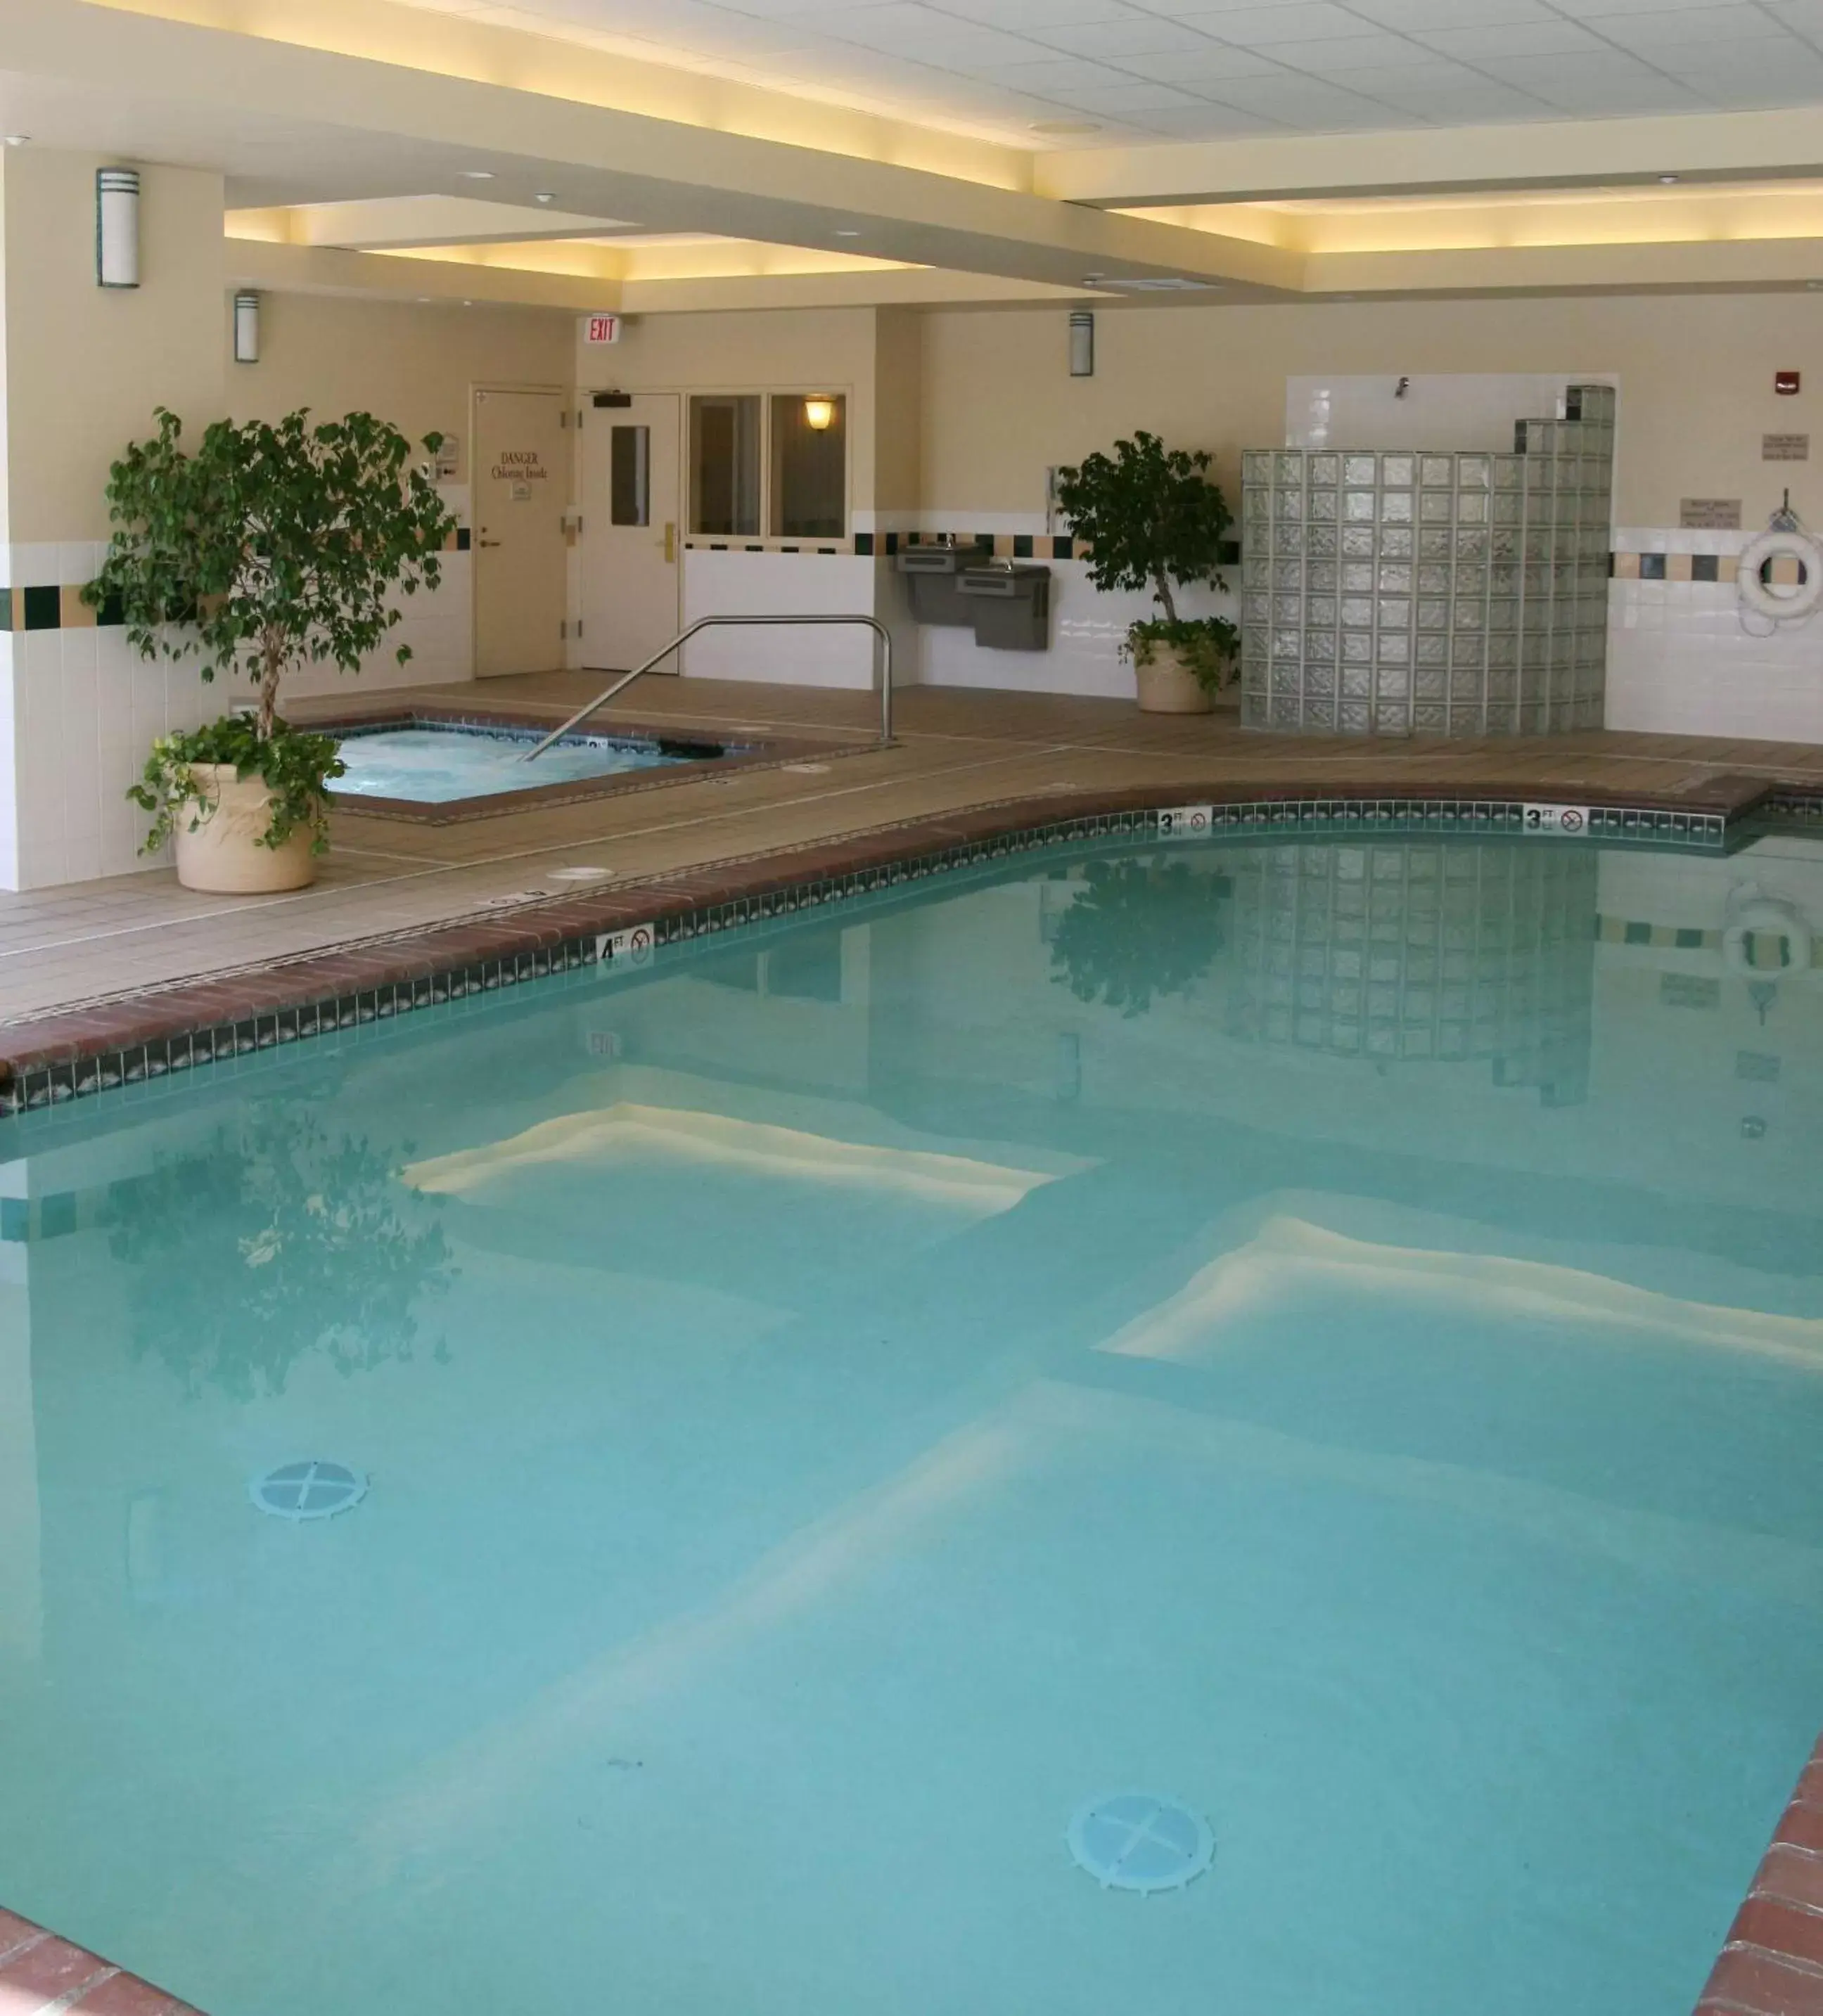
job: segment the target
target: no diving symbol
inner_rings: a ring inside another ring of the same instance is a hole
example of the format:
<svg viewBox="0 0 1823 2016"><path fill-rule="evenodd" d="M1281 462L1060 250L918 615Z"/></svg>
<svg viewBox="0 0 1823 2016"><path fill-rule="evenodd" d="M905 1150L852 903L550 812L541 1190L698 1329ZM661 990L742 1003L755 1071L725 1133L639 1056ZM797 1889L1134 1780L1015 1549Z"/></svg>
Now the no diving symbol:
<svg viewBox="0 0 1823 2016"><path fill-rule="evenodd" d="M642 968L651 965L656 954L655 927L649 923L601 935L596 940L597 963L621 969Z"/></svg>
<svg viewBox="0 0 1823 2016"><path fill-rule="evenodd" d="M1562 811L1560 821L1560 830L1565 833L1576 833L1583 830L1585 824L1584 816L1580 811L1571 807Z"/></svg>
<svg viewBox="0 0 1823 2016"><path fill-rule="evenodd" d="M1157 832L1160 839L1187 839L1208 837L1213 826L1213 808L1208 805L1194 805L1160 810L1157 815Z"/></svg>

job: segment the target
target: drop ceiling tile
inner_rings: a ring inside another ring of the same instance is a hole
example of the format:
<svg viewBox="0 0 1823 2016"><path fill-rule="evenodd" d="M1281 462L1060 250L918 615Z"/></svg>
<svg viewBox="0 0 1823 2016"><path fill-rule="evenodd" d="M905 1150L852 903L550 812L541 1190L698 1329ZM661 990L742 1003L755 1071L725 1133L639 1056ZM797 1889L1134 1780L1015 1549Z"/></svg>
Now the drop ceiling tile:
<svg viewBox="0 0 1823 2016"><path fill-rule="evenodd" d="M1220 85L1223 80L1287 74L1281 65L1257 52L1209 42L1195 53L1175 52L1129 56L1120 59L1120 68L1133 74L1198 88Z"/></svg>
<svg viewBox="0 0 1823 2016"><path fill-rule="evenodd" d="M1510 24L1491 23L1422 31L1417 38L1434 50L1479 65L1491 59L1552 56L1581 51L1599 52L1605 45L1589 31L1565 19L1553 22Z"/></svg>
<svg viewBox="0 0 1823 2016"><path fill-rule="evenodd" d="M1292 130L1282 124L1217 105L1203 105L1195 108L1144 114L1146 127L1154 137L1187 140L1210 140L1248 137L1257 135L1285 135Z"/></svg>
<svg viewBox="0 0 1823 2016"><path fill-rule="evenodd" d="M1764 0L1767 13L1793 32L1814 41L1823 40L1823 0Z"/></svg>
<svg viewBox="0 0 1823 2016"><path fill-rule="evenodd" d="M1059 102L1089 111L1103 110L1141 115L1148 112L1196 106L1201 102L1194 94L1153 81L1130 79L1059 93Z"/></svg>
<svg viewBox="0 0 1823 2016"><path fill-rule="evenodd" d="M941 11L963 20L1020 34L1047 25L1119 20L1143 12L1120 0L941 0ZM1663 4L1663 0L1652 0L1652 5Z"/></svg>
<svg viewBox="0 0 1823 2016"><path fill-rule="evenodd" d="M1253 46L1319 36L1337 37L1363 32L1362 18L1329 0L1288 0L1277 5L1212 6L1209 0L1151 0L1156 13L1184 20L1202 32L1238 45Z"/></svg>
<svg viewBox="0 0 1823 2016"><path fill-rule="evenodd" d="M1427 110L1450 94L1486 92L1501 96L1501 90L1477 70L1465 66L1446 63L1431 64L1417 63L1365 69L1351 74L1345 80L1349 88L1391 103L1421 105Z"/></svg>
<svg viewBox="0 0 1823 2016"><path fill-rule="evenodd" d="M1405 63L1419 63L1428 60L1428 52L1400 36L1382 33L1335 38L1319 38L1292 42L1260 45L1259 53L1292 68L1346 81L1353 72L1369 69L1388 69Z"/></svg>
<svg viewBox="0 0 1823 2016"><path fill-rule="evenodd" d="M1823 56L1810 46L1789 36L1724 46L1695 41L1673 45L1651 53L1655 67L1699 88L1712 91L1769 81L1796 91L1814 85L1823 75Z"/></svg>
<svg viewBox="0 0 1823 2016"><path fill-rule="evenodd" d="M1038 59L997 67L991 73L997 84L1043 95L1075 86L1090 86L1117 80L1120 74L1088 59L1040 52L1035 48L1032 53ZM1151 71L1140 70L1139 75L1151 76Z"/></svg>
<svg viewBox="0 0 1823 2016"><path fill-rule="evenodd" d="M1737 5L1692 8L1671 12L1639 13L1600 21L1600 31L1619 45L1652 58L1655 49L1673 45L1738 43L1784 37L1785 28L1757 6Z"/></svg>
<svg viewBox="0 0 1823 2016"><path fill-rule="evenodd" d="M1288 76L1238 81L1230 87L1213 83L1207 88L1210 95L1240 110L1273 117L1312 131L1328 131L1382 127L1398 123L1389 108L1316 78Z"/></svg>
<svg viewBox="0 0 1823 2016"><path fill-rule="evenodd" d="M1544 0L1348 0L1352 10L1374 25L1404 32L1488 24L1507 25L1555 22L1562 17ZM1648 0L1655 6L1663 0Z"/></svg>
<svg viewBox="0 0 1823 2016"><path fill-rule="evenodd" d="M1125 56L1199 51L1209 45L1209 38L1181 22L1137 14L1130 20L1109 23L1065 24L1033 30L1033 38L1057 49L1115 61Z"/></svg>
<svg viewBox="0 0 1823 2016"><path fill-rule="evenodd" d="M851 7L798 16L794 26L841 41L928 60L941 49L951 66L970 56L1018 60L1030 47L1021 38L994 29L960 22L911 0L889 0L888 4Z"/></svg>

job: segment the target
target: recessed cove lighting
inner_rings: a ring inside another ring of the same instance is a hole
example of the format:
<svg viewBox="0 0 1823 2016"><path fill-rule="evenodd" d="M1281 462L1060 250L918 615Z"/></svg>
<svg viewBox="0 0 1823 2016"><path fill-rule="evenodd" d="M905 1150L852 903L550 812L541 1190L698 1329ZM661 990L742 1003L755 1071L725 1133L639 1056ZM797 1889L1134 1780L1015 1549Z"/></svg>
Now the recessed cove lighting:
<svg viewBox="0 0 1823 2016"><path fill-rule="evenodd" d="M463 179L489 180L495 178L494 171L478 169L459 171Z"/></svg>
<svg viewBox="0 0 1823 2016"><path fill-rule="evenodd" d="M1062 120L1033 122L1028 129L1038 134L1052 136L1069 136L1090 134L1103 130L1099 122Z"/></svg>

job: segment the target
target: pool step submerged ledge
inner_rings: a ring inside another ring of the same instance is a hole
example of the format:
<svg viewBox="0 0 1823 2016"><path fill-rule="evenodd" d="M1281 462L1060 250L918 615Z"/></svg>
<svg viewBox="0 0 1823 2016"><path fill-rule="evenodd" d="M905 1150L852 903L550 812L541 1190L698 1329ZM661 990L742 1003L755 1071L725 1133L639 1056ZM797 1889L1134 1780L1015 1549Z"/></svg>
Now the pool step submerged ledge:
<svg viewBox="0 0 1823 2016"><path fill-rule="evenodd" d="M7 2016L52 2016L52 2012L76 2012L76 2016L200 2016L191 2006L21 1917L0 1908L0 2009Z"/></svg>
<svg viewBox="0 0 1823 2016"><path fill-rule="evenodd" d="M1210 838L1461 837L1473 841L1521 838L1529 808L1574 806L1587 815L1587 837L1599 843L1720 850L1772 793L1767 779L1728 775L1673 798L1569 786L1486 784L1471 796L1454 785L1407 785L1395 796L1380 787L1332 781L1316 788L1181 782L1108 792L1032 794L575 894L538 897L497 913L65 1009L0 1028L0 1117L23 1114L190 1068L596 964L603 939L634 926L652 926L658 948L1066 842L1157 839L1164 812L1208 805Z"/></svg>

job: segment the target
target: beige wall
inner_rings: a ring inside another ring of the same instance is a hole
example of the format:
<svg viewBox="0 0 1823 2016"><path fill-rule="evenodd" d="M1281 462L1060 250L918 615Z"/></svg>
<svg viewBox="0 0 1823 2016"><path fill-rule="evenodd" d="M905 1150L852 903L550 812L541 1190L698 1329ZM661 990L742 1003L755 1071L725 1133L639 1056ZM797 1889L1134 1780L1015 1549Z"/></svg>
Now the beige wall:
<svg viewBox="0 0 1823 2016"><path fill-rule="evenodd" d="M490 383L565 387L571 383L574 316L560 310L416 304L304 294L263 295L259 362L239 365L232 362L231 298L224 301L217 341L226 347L227 399L234 419L275 420L298 407L308 407L325 419L364 409L391 422L417 441L432 430L456 437L461 448L457 480L467 481L471 384Z"/></svg>
<svg viewBox="0 0 1823 2016"><path fill-rule="evenodd" d="M1097 315L1097 375L1086 380L1068 376L1061 311L937 311L924 318L922 490L926 511L1036 512L1043 509L1044 470L1144 426L1176 445L1212 449L1230 495L1238 489L1239 451L1282 439L1286 376L1306 373L1616 372L1621 390L1616 523L1675 526L1684 495L1742 497L1747 524L1762 524L1789 481L1796 506L1823 524L1823 467L1761 463L1760 435L1769 431L1815 431L1823 454L1823 294L1333 304L1281 308L1108 309ZM1772 376L1785 366L1805 371L1802 396L1777 398Z"/></svg>
<svg viewBox="0 0 1823 2016"><path fill-rule="evenodd" d="M870 512L875 509L877 326L883 311L867 308L691 314L633 318L625 323L621 341L612 347L589 347L582 343L582 320L575 321L578 386L638 391L781 390L822 391L846 394L850 456L851 511Z"/></svg>
<svg viewBox="0 0 1823 2016"><path fill-rule="evenodd" d="M108 157L29 148L9 153L4 178L9 539L31 542L95 540L108 530L103 491L108 468L129 440L152 432L155 406L166 405L197 429L222 412L222 303L223 182L219 175L173 168L142 168L139 287L129 290L99 288L95 275L95 173Z"/></svg>
<svg viewBox="0 0 1823 2016"><path fill-rule="evenodd" d="M875 510L885 514L916 511L921 501L921 417L923 316L910 310L884 310L878 316L876 348Z"/></svg>

